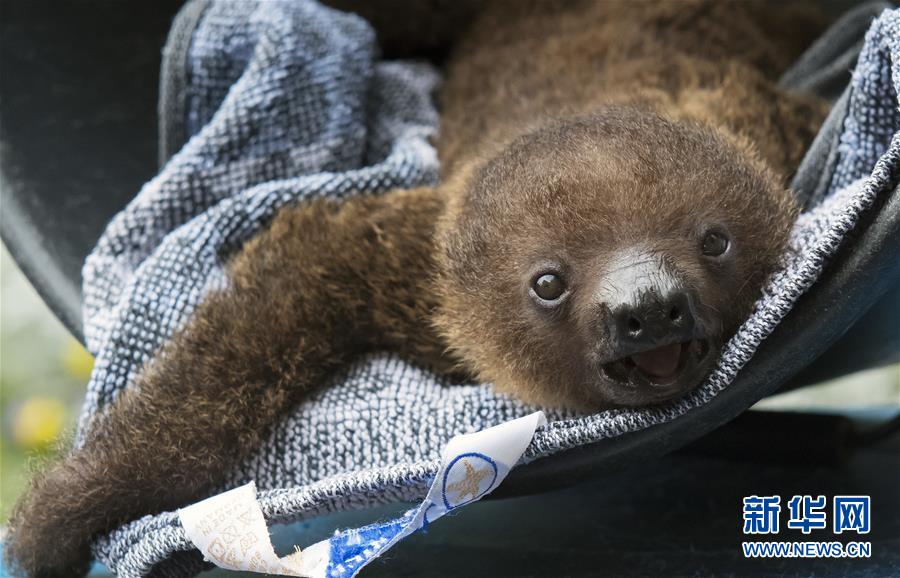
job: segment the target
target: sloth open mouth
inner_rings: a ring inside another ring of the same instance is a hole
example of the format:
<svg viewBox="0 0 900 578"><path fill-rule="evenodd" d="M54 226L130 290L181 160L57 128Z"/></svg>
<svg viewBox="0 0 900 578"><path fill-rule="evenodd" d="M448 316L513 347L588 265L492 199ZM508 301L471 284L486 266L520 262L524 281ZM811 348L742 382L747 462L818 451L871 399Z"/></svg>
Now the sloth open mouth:
<svg viewBox="0 0 900 578"><path fill-rule="evenodd" d="M668 344L628 355L603 364L602 368L605 375L612 380L629 385L648 384L655 387L666 387L676 385L682 377L692 376L709 355L710 349L708 341L704 339L696 339L685 342Z"/></svg>

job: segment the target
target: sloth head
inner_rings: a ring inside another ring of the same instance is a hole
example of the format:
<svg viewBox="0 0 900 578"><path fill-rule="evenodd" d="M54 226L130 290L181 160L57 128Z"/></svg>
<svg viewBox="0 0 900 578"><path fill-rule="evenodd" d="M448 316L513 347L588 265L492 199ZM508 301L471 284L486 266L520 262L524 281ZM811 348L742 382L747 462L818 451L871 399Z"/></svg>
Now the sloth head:
<svg viewBox="0 0 900 578"><path fill-rule="evenodd" d="M440 226L442 305L436 323L463 364L479 378L530 402L581 408L646 405L680 396L703 381L724 343L750 311L768 274L777 266L797 210L790 195L756 159L747 144L692 122L669 120L647 111L618 108L556 124L521 136L468 174L463 191L452 202Z"/></svg>

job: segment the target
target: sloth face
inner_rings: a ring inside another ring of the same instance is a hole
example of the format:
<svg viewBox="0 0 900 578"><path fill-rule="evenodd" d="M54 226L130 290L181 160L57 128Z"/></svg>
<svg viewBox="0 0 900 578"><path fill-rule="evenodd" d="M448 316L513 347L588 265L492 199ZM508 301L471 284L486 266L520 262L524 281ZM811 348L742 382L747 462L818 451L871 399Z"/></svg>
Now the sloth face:
<svg viewBox="0 0 900 578"><path fill-rule="evenodd" d="M697 386L709 372L726 340L750 311L768 274L777 266L797 211L789 193L739 145L709 129L632 109L611 109L601 114L562 123L519 138L474 174L441 234L443 303L438 323L455 352L484 380L531 402L586 408L645 405L672 399Z"/></svg>

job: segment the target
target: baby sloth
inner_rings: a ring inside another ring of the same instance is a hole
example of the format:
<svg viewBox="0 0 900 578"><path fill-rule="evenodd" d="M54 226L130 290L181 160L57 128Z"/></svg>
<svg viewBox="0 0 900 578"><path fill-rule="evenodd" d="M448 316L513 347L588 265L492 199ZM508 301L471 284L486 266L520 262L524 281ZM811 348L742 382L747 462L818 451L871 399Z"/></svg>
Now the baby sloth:
<svg viewBox="0 0 900 578"><path fill-rule="evenodd" d="M727 338L746 316L785 247L797 209L785 184L826 112L822 104L778 90L774 81L815 30L816 17L772 4L693 2L630 3L583 0L570 2L487 2L453 49L442 90L441 185L335 202L321 201L284 210L229 263L230 287L210 296L90 431L84 445L38 475L13 514L6 551L12 565L30 578L75 576L86 572L91 539L139 516L181 507L224 488L232 465L256 447L276 420L357 355L390 348L439 371L461 373L529 402L590 410L657 403L685 394L705 377Z"/></svg>

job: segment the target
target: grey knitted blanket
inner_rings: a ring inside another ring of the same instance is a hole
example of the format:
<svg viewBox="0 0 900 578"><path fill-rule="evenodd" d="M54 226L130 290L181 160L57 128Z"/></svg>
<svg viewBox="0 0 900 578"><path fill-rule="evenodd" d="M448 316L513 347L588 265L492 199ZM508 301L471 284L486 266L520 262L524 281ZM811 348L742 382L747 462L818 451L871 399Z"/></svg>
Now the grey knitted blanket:
<svg viewBox="0 0 900 578"><path fill-rule="evenodd" d="M110 224L84 266L84 314L87 345L97 359L80 423L79 444L92 421L120 392L211 289L224 286L223 262L284 206L321 196L342 197L434 183L438 176L438 159L428 140L436 132L439 118L431 98L439 77L427 64L379 61L371 28L359 18L327 9L310 0L194 0L181 11L166 49L162 97L164 167ZM484 385L456 385L386 353L360 360L278 424L255 454L235 466L227 489L255 480L265 517L270 523L291 521L333 511L395 501L421 499L438 468L440 449L453 434L481 430L535 410ZM839 103L811 157L825 160L824 168L800 170L797 185L808 203L793 232L792 248L751 315L727 345L715 370L696 391L681 400L649 409L617 410L582 416L548 412L549 425L538 430L523 459L530 460L681 417L726 389L755 350L814 281L863 211L894 186L900 164L900 11L887 11L870 26L848 95ZM118 576L191 576L206 567L173 512L162 512L127 524L94 544L96 557ZM815 58L806 58L803 66L815 68ZM801 70L793 78L811 78Z"/></svg>

